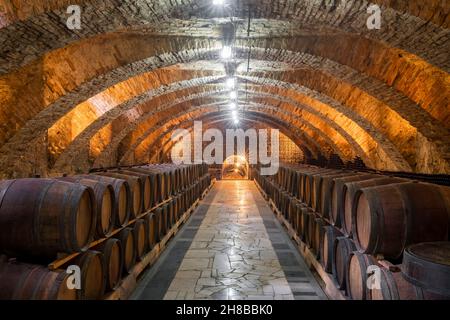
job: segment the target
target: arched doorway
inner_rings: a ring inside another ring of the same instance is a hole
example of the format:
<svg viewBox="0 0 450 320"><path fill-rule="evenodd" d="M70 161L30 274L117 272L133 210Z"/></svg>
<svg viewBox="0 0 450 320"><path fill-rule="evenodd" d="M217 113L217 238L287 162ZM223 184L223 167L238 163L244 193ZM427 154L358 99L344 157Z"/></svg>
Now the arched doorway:
<svg viewBox="0 0 450 320"><path fill-rule="evenodd" d="M248 175L249 167L248 163L245 157L241 156L234 155L227 158L224 162L222 166L222 180L237 180L248 179Z"/></svg>

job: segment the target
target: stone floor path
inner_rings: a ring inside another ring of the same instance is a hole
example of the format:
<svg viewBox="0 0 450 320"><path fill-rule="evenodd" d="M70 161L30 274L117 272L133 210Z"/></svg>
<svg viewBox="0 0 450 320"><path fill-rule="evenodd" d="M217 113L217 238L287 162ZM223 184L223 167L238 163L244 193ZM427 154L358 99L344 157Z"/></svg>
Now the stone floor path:
<svg viewBox="0 0 450 320"><path fill-rule="evenodd" d="M243 299L260 300L287 299L308 300L327 299L287 235L262 197L252 181L219 181L197 209L187 224L171 243L157 263L142 278L132 299L204 299L227 300Z"/></svg>

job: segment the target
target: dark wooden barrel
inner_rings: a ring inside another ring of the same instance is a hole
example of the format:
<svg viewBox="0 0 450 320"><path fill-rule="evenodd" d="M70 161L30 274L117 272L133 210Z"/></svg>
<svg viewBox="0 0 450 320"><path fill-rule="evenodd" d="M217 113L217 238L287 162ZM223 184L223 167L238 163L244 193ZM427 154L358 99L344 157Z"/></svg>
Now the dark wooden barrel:
<svg viewBox="0 0 450 320"><path fill-rule="evenodd" d="M163 211L161 207L158 207L154 212L155 217L157 224L157 237L158 241L160 241L164 238L165 234L164 222Z"/></svg>
<svg viewBox="0 0 450 320"><path fill-rule="evenodd" d="M168 177L161 169L154 166L143 166L145 167L140 167L147 170L150 172L154 173L156 176L157 185L158 189L158 203L162 202L167 199L169 195L168 196L167 190L169 189L168 182L169 184Z"/></svg>
<svg viewBox="0 0 450 320"><path fill-rule="evenodd" d="M0 300L75 300L78 298L76 289L69 289L67 285L70 275L64 270L49 271L48 266L35 265L13 261L11 262L0 262Z"/></svg>
<svg viewBox="0 0 450 320"><path fill-rule="evenodd" d="M148 246L148 251L152 250L157 243L158 241L158 234L157 236L158 230L158 222L156 217L154 213L149 213L151 214L147 214L144 218L144 222L146 235Z"/></svg>
<svg viewBox="0 0 450 320"><path fill-rule="evenodd" d="M80 300L98 300L102 298L105 292L106 283L105 278L105 267L103 263L103 254L97 251L89 250L80 256L71 264L80 266L81 272L81 289L76 291Z"/></svg>
<svg viewBox="0 0 450 320"><path fill-rule="evenodd" d="M299 231L301 227L301 216L302 212L301 210L304 206L304 205L300 203L296 203L295 206L294 215L292 219L292 226L295 231L297 235L299 235Z"/></svg>
<svg viewBox="0 0 450 320"><path fill-rule="evenodd" d="M312 209L317 212L320 208L321 194L322 182L324 177L331 176L336 176L334 175L344 172L342 171L335 170L331 170L323 173L312 174L309 178L311 185L311 194L310 201Z"/></svg>
<svg viewBox="0 0 450 320"><path fill-rule="evenodd" d="M95 174L97 175L115 178L122 179L127 181L130 188L131 196L130 217L133 218L137 217L142 211L143 203L143 197L142 182L141 178L129 175L122 174L114 172L110 172L100 172Z"/></svg>
<svg viewBox="0 0 450 320"><path fill-rule="evenodd" d="M91 179L87 179L83 177L66 177L58 178L58 180L74 183L78 183L85 186L92 188L95 196L96 206L97 212L96 231L95 238L100 239L106 237L110 235L114 227L114 220L115 216L114 209L115 198L114 189L111 184L107 184Z"/></svg>
<svg viewBox="0 0 450 320"><path fill-rule="evenodd" d="M299 226L300 239L306 243L308 242L309 234L309 219L315 217L313 212L310 208L306 207L301 208L301 209L300 228Z"/></svg>
<svg viewBox="0 0 450 320"><path fill-rule="evenodd" d="M129 274L136 262L136 252L134 236L133 229L129 227L122 229L117 235L116 238L120 240L121 242L123 262L123 274Z"/></svg>
<svg viewBox="0 0 450 320"><path fill-rule="evenodd" d="M298 171L294 171L292 174L291 188L291 192L294 197L298 199L299 197L299 188L300 178L300 174Z"/></svg>
<svg viewBox="0 0 450 320"><path fill-rule="evenodd" d="M357 249L354 243L351 239L344 237L339 237L335 239L334 248L333 261L332 268L332 272L337 282L338 289L345 290L346 288L346 278L349 258L351 253Z"/></svg>
<svg viewBox="0 0 450 320"><path fill-rule="evenodd" d="M344 236L336 227L330 226L324 226L322 241L321 252L321 257L320 261L324 269L327 273L332 273L332 268L334 256L334 245L336 238Z"/></svg>
<svg viewBox="0 0 450 320"><path fill-rule="evenodd" d="M150 197L151 207L153 207L157 205L161 200L160 190L161 188L161 181L162 179L160 174L150 170L140 167L134 167L130 168L127 168L127 171L134 172L147 175L150 182Z"/></svg>
<svg viewBox="0 0 450 320"><path fill-rule="evenodd" d="M290 197L288 198L287 213L286 220L292 225L295 213L296 207L296 201L294 197Z"/></svg>
<svg viewBox="0 0 450 320"><path fill-rule="evenodd" d="M376 277L378 277L377 273L380 267L376 259L372 256L359 253L360 252L354 252L350 253L350 257L348 261L346 280L346 284L347 292L350 298L354 300L371 300L371 292L370 288L367 284L369 276L375 277L371 280L377 281Z"/></svg>
<svg viewBox="0 0 450 320"><path fill-rule="evenodd" d="M95 195L91 188L78 184L48 179L20 179L0 181L0 251L13 255L40 256L53 257L60 252L72 253L85 251L93 239L96 228L96 216Z"/></svg>
<svg viewBox="0 0 450 320"><path fill-rule="evenodd" d="M174 214L175 214L174 209L174 203L173 199L168 202L168 213L167 220L168 218L167 225L169 231L175 223Z"/></svg>
<svg viewBox="0 0 450 320"><path fill-rule="evenodd" d="M360 175L346 177L336 178L332 187L331 196L330 216L329 216L331 224L339 228L341 227L341 219L342 215L341 210L343 210L343 199L342 195L343 191L343 187L346 183L350 182L367 180L379 177L379 175L369 174L358 174Z"/></svg>
<svg viewBox="0 0 450 320"><path fill-rule="evenodd" d="M395 184L376 187L365 188L358 190L355 196L356 211L356 217L353 221L353 229L357 246L361 253L376 254L382 254L386 258L396 259L401 256L405 246L414 243L436 241L444 241L448 239L448 223L450 214L449 193L450 188L436 185L412 182L412 183Z"/></svg>
<svg viewBox="0 0 450 320"><path fill-rule="evenodd" d="M153 201L153 193L151 179L152 176L148 174L144 173L142 173L131 170L120 169L120 170L116 171L121 174L138 177L141 179L141 189L143 201L142 205L143 211L146 211L150 209L152 205Z"/></svg>
<svg viewBox="0 0 450 320"><path fill-rule="evenodd" d="M308 206L313 207L313 195L315 187L314 186L314 177L318 175L322 175L330 173L334 173L336 171L329 169L318 169L318 170L305 173L304 176L304 201Z"/></svg>
<svg viewBox="0 0 450 320"><path fill-rule="evenodd" d="M335 179L340 178L354 176L358 174L351 172L345 172L343 173L334 174L323 176L322 179L320 191L320 204L317 210L318 214L328 221L330 220L331 210L331 205L332 191L334 187Z"/></svg>
<svg viewBox="0 0 450 320"><path fill-rule="evenodd" d="M374 179L352 182L344 184L342 194L344 200L343 203L343 210L340 211L342 215L340 219L341 220L342 230L345 235L350 236L352 235L352 214L355 214L354 201L355 196L358 190L369 187L387 185L391 184L407 182L411 182L411 180L399 178L383 177L374 178Z"/></svg>
<svg viewBox="0 0 450 320"><path fill-rule="evenodd" d="M306 243L307 245L311 250L314 255L316 254L315 248L313 246L314 233L316 222L316 218L315 214L311 213L307 219L308 223L306 235Z"/></svg>
<svg viewBox="0 0 450 320"><path fill-rule="evenodd" d="M424 299L420 288L416 287L404 279L401 272L393 272L385 268L380 268L380 283L378 288L374 286L370 291L370 296L371 300L420 300Z"/></svg>
<svg viewBox="0 0 450 320"><path fill-rule="evenodd" d="M96 175L81 175L78 177L83 177L87 179L90 179L98 181L106 185L112 185L114 192L114 221L116 227L123 227L128 223L130 215L131 198L131 194L128 182L122 179L117 179L110 177Z"/></svg>
<svg viewBox="0 0 450 320"><path fill-rule="evenodd" d="M321 255L322 246L324 233L324 229L323 229L326 224L324 220L320 218L316 218L315 221L312 232L313 232L311 245L312 243L313 252L315 252L315 259L319 259Z"/></svg>
<svg viewBox="0 0 450 320"><path fill-rule="evenodd" d="M95 250L102 253L103 263L105 269L105 273L106 291L112 291L117 289L120 284L123 267L123 260L121 243L119 239L110 238L105 241L99 245L95 247Z"/></svg>
<svg viewBox="0 0 450 320"><path fill-rule="evenodd" d="M301 169L299 172L298 177L299 181L298 185L299 191L298 190L299 195L299 199L303 202L305 202L306 196L305 191L306 179L306 175L307 173L316 172L320 169L316 167L312 167L312 168Z"/></svg>
<svg viewBox="0 0 450 320"><path fill-rule="evenodd" d="M174 206L175 216L176 222L178 222L182 216L183 214L183 212L181 210L181 197L179 193L175 198L175 202Z"/></svg>
<svg viewBox="0 0 450 320"><path fill-rule="evenodd" d="M142 219L137 219L133 226L133 236L135 244L136 256L137 260L141 261L144 257L147 251L147 235L145 231L145 221Z"/></svg>
<svg viewBox="0 0 450 320"><path fill-rule="evenodd" d="M162 231L164 235L166 235L170 229L169 222L169 218L170 210L168 202L161 207L162 211L161 219L162 221Z"/></svg>
<svg viewBox="0 0 450 320"><path fill-rule="evenodd" d="M403 256L402 271L406 280L415 285L431 293L445 296L450 298L450 242L431 242L412 245L406 248Z"/></svg>

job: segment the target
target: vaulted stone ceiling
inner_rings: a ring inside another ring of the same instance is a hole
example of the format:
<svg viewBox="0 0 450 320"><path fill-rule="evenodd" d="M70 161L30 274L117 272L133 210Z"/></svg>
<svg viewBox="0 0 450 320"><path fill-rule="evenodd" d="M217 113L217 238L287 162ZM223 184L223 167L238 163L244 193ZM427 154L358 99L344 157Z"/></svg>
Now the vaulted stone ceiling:
<svg viewBox="0 0 450 320"><path fill-rule="evenodd" d="M170 149L170 134L174 128L191 126L194 119L226 128L229 124L227 77L235 76L238 82L239 103L242 125L261 124L280 129L311 158L338 156L345 162L360 157L368 167L381 170L433 173L450 173L450 56L450 2L438 0L374 0L370 2L357 0L228 0L225 7L212 6L212 0L102 0L0 0L0 169L3 177L85 171L95 167L146 162L162 148ZM80 30L69 30L66 25L68 5L80 5L82 9L82 25ZM366 25L369 15L366 9L372 4L380 5L382 12L381 30L369 30ZM234 58L226 61L219 56L225 43L233 46ZM233 25L233 36L229 37L229 26Z"/></svg>

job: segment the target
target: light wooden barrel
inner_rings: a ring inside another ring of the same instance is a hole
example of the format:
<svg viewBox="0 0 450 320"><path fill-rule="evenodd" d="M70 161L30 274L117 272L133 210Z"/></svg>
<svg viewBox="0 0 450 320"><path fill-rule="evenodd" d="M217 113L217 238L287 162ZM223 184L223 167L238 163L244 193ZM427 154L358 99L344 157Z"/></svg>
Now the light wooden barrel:
<svg viewBox="0 0 450 320"><path fill-rule="evenodd" d="M95 238L100 239L109 236L113 230L115 221L114 222L115 215L114 208L115 202L115 198L114 189L111 184L102 183L102 182L82 177L63 177L57 179L59 180L74 183L78 183L85 186L92 188L94 193L96 204L97 213L96 230Z"/></svg>
<svg viewBox="0 0 450 320"><path fill-rule="evenodd" d="M77 292L75 289L69 289L67 285L70 275L63 270L50 271L47 266L36 265L14 261L12 262L0 262L0 300L74 300L78 299Z"/></svg>
<svg viewBox="0 0 450 320"><path fill-rule="evenodd" d="M112 185L114 192L114 221L116 227L121 227L125 226L128 222L130 217L131 198L131 194L129 185L126 180L92 174L93 175L79 175L82 177L98 181L106 185Z"/></svg>
<svg viewBox="0 0 450 320"><path fill-rule="evenodd" d="M131 197L130 216L131 218L135 218L142 212L143 202L143 192L142 187L143 183L141 178L129 175L117 173L118 172L111 172L105 171L107 172L100 172L95 174L97 175L109 177L126 180L130 188Z"/></svg>
<svg viewBox="0 0 450 320"><path fill-rule="evenodd" d="M356 215L353 221L354 238L357 246L361 253L374 254L382 254L386 258L396 259L402 255L405 246L415 243L434 241L447 241L449 232L450 200L450 188L436 185L412 182L408 183L395 184L359 189L355 196Z"/></svg>
<svg viewBox="0 0 450 320"><path fill-rule="evenodd" d="M126 227L117 234L115 237L121 241L122 248L123 266L123 274L129 274L136 262L136 252L134 236L133 229L129 227Z"/></svg>
<svg viewBox="0 0 450 320"><path fill-rule="evenodd" d="M114 238L110 238L99 245L95 247L95 250L101 252L103 256L103 264L105 269L105 273L106 291L112 291L117 289L121 282L121 278L123 267L123 263L122 248L120 240Z"/></svg>
<svg viewBox="0 0 450 320"><path fill-rule="evenodd" d="M70 253L85 251L94 236L97 222L94 191L89 187L62 181L47 179L21 179L0 181L0 251L14 255L55 257L57 253L62 252Z"/></svg>
<svg viewBox="0 0 450 320"><path fill-rule="evenodd" d="M381 176L373 179L353 182L344 184L342 194L343 200L343 210L340 211L342 215L340 219L342 223L342 230L345 235L350 236L352 235L352 218L355 214L355 210L354 201L356 193L361 189L369 187L386 185L407 182L411 182L411 180L399 178L383 177Z"/></svg>

